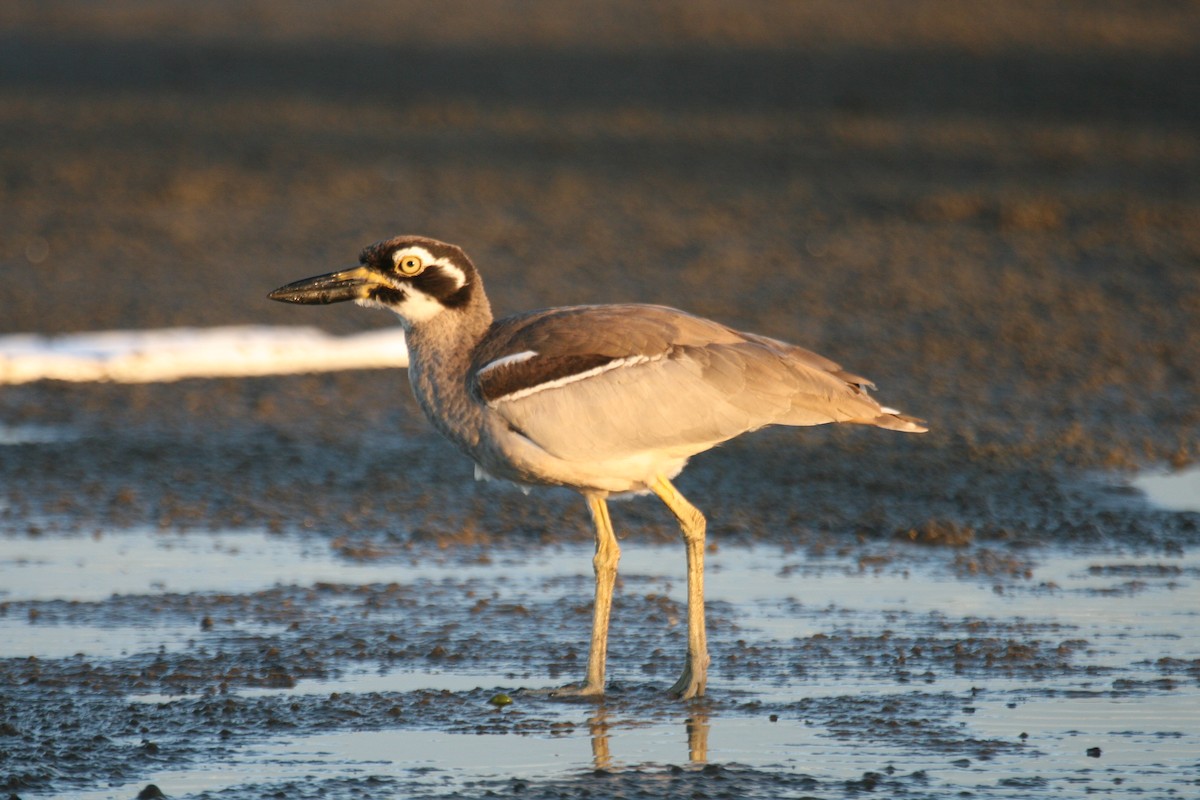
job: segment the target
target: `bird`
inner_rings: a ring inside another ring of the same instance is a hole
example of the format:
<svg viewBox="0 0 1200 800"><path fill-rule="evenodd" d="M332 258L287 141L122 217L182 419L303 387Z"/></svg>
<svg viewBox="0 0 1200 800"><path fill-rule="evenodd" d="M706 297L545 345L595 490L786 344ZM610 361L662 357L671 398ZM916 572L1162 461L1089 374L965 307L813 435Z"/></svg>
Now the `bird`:
<svg viewBox="0 0 1200 800"><path fill-rule="evenodd" d="M604 695L609 620L620 552L607 501L638 494L655 494L677 520L684 541L687 566L687 643L682 672L668 692L684 701L705 694L709 661L705 625L703 580L706 518L672 483L691 457L740 435L770 425L801 426L848 423L912 433L927 432L924 421L881 405L868 393L875 385L810 350L665 306L633 303L553 307L495 319L479 272L462 247L421 236L403 234L362 248L357 265L290 283L269 293L269 299L294 304L331 304L348 301L397 314L409 348L408 376L417 402L436 430L476 463L476 477L504 480L527 487L569 487L583 496L593 522L595 587L589 656L583 682L554 690L559 695L593 697Z"/></svg>

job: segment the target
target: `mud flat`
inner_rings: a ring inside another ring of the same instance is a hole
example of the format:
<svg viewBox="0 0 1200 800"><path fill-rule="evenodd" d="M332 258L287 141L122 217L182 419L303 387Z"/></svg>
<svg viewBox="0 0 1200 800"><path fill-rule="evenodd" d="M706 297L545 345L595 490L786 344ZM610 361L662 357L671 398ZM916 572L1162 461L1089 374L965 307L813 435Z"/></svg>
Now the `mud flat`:
<svg viewBox="0 0 1200 800"><path fill-rule="evenodd" d="M615 509L625 555L614 630L613 691L602 705L555 703L530 690L574 679L586 654L588 531L579 499L563 492L524 495L471 481L471 468L427 429L398 369L129 384L40 381L0 388L0 790L24 797L132 797L151 782L173 797L560 796L905 796L1194 795L1198 743L1195 465L1200 452L1200 63L1194 39L1200 6L1168 3L905 3L332 3L300 13L288 3L61 2L0 9L0 334L57 334L180 328L317 325L336 335L390 327L388 316L283 308L264 299L273 286L351 262L361 245L404 231L460 242L478 262L499 312L601 300L664 302L811 347L876 380L885 401L931 422L923 438L859 430L764 431L697 458L679 484L711 516L712 696L693 706L662 701L677 665L682 562L671 521L650 502ZM1144 482L1165 474L1182 483L1174 493Z"/></svg>
<svg viewBox="0 0 1200 800"><path fill-rule="evenodd" d="M614 627L612 692L600 703L555 702L535 690L574 680L584 658L590 576L586 545L446 551L380 547L354 556L309 537L246 531L183 534L144 528L85 538L5 537L0 546L7 581L1 622L7 781L24 796L130 797L151 781L174 796L353 796L367 787L406 796L513 794L554 797L601 788L634 796L659 786L669 797L703 791L764 798L793 790L838 795L877 788L901 797L943 796L965 790L984 797L1116 794L1183 795L1195 788L1195 754L1200 746L1200 610L1187 601L1200 585L1196 555L1053 548L935 550L908 543L859 545L834 554L764 545L719 548L709 556L714 670L711 697L685 705L664 700L682 638L682 567L676 547L628 545ZM500 692L514 702L496 708Z"/></svg>

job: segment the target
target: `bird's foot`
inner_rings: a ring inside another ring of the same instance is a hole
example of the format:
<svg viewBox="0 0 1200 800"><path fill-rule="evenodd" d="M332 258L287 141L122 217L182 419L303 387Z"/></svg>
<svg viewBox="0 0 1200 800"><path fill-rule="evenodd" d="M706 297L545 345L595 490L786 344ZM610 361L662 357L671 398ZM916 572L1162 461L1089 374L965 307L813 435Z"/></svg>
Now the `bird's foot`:
<svg viewBox="0 0 1200 800"><path fill-rule="evenodd" d="M688 700L702 696L706 687L706 672L694 672L689 660L681 675L668 691L674 697L681 700Z"/></svg>
<svg viewBox="0 0 1200 800"><path fill-rule="evenodd" d="M561 687L551 687L543 689L530 690L531 694L553 698L566 699L587 699L594 698L598 699L604 696L604 685L595 686L590 684L569 684Z"/></svg>

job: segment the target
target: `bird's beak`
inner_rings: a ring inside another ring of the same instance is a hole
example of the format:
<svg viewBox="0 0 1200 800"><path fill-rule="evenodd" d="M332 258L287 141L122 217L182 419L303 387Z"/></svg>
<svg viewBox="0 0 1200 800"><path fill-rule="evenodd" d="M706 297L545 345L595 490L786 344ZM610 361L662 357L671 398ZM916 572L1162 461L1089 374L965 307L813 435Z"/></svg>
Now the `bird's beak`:
<svg viewBox="0 0 1200 800"><path fill-rule="evenodd" d="M384 285L380 275L363 265L353 268L300 280L281 287L271 292L268 296L271 300L300 304L327 304L367 298L372 287Z"/></svg>

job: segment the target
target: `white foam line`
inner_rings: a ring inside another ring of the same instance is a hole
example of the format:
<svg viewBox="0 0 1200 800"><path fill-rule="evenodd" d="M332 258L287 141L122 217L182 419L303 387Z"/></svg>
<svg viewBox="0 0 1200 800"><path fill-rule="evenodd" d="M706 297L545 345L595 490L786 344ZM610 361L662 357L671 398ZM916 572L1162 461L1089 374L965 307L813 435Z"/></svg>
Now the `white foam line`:
<svg viewBox="0 0 1200 800"><path fill-rule="evenodd" d="M22 334L0 336L0 384L16 384L40 380L95 381L134 383L169 381L190 378L252 376L357 369L407 367L408 353L402 328L394 328L340 337L309 327L234 326L228 327L95 332L53 336Z"/></svg>

